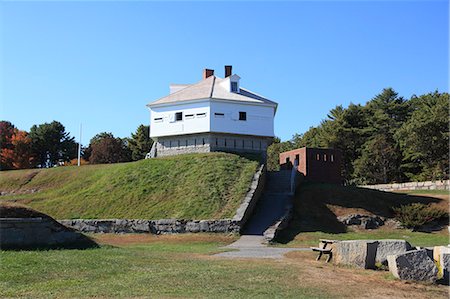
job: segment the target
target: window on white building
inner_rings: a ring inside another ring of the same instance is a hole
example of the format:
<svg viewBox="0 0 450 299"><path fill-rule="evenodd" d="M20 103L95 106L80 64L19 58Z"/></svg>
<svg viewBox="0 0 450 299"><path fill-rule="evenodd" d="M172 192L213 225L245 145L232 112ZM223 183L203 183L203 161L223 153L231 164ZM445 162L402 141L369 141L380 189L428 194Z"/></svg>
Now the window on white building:
<svg viewBox="0 0 450 299"><path fill-rule="evenodd" d="M181 112L176 112L175 115L175 121L182 121L183 119L183 113Z"/></svg>
<svg viewBox="0 0 450 299"><path fill-rule="evenodd" d="M246 121L247 117L247 116L246 112L244 112L240 111L239 114L239 120L244 121Z"/></svg>
<svg viewBox="0 0 450 299"><path fill-rule="evenodd" d="M154 118L154 122L162 122L163 120L163 118L161 117L159 118Z"/></svg>
<svg viewBox="0 0 450 299"><path fill-rule="evenodd" d="M214 113L215 117L218 118L224 118L224 113Z"/></svg>
<svg viewBox="0 0 450 299"><path fill-rule="evenodd" d="M231 92L236 92L234 93L238 92L238 82L231 82Z"/></svg>
<svg viewBox="0 0 450 299"><path fill-rule="evenodd" d="M197 113L196 116L199 117L205 117L206 115L206 113Z"/></svg>
<svg viewBox="0 0 450 299"><path fill-rule="evenodd" d="M185 119L193 119L194 118L194 114L186 114L185 117Z"/></svg>

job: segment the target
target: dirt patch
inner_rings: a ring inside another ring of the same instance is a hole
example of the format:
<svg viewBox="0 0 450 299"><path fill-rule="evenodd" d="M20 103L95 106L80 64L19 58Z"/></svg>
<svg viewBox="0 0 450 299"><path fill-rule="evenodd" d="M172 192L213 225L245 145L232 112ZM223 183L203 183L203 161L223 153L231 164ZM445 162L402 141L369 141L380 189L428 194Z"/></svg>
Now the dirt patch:
<svg viewBox="0 0 450 299"><path fill-rule="evenodd" d="M387 271L363 270L350 267L344 267L326 263L322 261L315 261L316 254L310 252L293 252L286 254L286 259L279 262L298 266L302 271L298 278L299 284L305 285L309 285L323 288L339 297L353 297L364 298L405 298L409 297L418 298L447 298L449 288L441 285L433 285L395 280Z"/></svg>
<svg viewBox="0 0 450 299"><path fill-rule="evenodd" d="M286 253L285 258L274 260L250 259L236 259L228 262L264 264L268 267L279 267L292 274L292 279L284 283L297 286L305 286L322 289L327 292L338 298L431 298L435 299L440 298L448 298L448 294L449 288L442 285L434 285L396 280L386 271L366 270L349 267L333 265L332 263L327 264L323 261L315 261L316 253L301 251ZM211 260L223 259L216 256L204 256L199 258Z"/></svg>
<svg viewBox="0 0 450 299"><path fill-rule="evenodd" d="M165 235L139 234L96 234L91 235L98 243L107 245L122 246L154 243L176 244L183 243L193 243L216 242L227 244L237 240L238 236L234 235L216 234L203 234L187 234Z"/></svg>
<svg viewBox="0 0 450 299"><path fill-rule="evenodd" d="M423 196L427 197L431 197L435 198L440 199L440 201L435 203L432 203L431 206L434 206L442 209L448 211L449 209L449 195L445 195L427 194L423 194Z"/></svg>
<svg viewBox="0 0 450 299"><path fill-rule="evenodd" d="M337 217L343 216L347 216L353 214L365 215L369 216L373 216L376 215L364 209L360 208L348 208L335 205L327 204L326 203L326 207Z"/></svg>

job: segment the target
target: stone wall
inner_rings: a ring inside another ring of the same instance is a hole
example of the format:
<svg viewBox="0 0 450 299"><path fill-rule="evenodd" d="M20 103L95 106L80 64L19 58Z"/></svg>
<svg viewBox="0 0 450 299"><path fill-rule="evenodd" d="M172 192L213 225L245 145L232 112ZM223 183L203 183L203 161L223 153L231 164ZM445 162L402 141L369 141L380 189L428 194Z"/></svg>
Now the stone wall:
<svg viewBox="0 0 450 299"><path fill-rule="evenodd" d="M200 232L221 233L228 233L239 232L240 226L238 222L229 219L215 220L189 220L169 219L153 220L131 219L76 219L72 220L59 220L59 223L85 233L144 233L159 234L182 233L196 233Z"/></svg>
<svg viewBox="0 0 450 299"><path fill-rule="evenodd" d="M57 247L70 248L82 248L96 246L94 242L87 237L62 225L50 218L0 218L0 249L21 249L44 248L53 248Z"/></svg>
<svg viewBox="0 0 450 299"><path fill-rule="evenodd" d="M253 213L255 207L264 190L266 181L266 168L265 163L259 167L258 171L254 175L249 190L240 206L237 210L232 220L238 223L242 229L246 223Z"/></svg>
<svg viewBox="0 0 450 299"><path fill-rule="evenodd" d="M219 151L235 153L251 153L262 154L265 156L266 151L271 142L271 138L254 136L248 136L228 134L210 133L204 133L202 134L182 135L178 136L158 137L156 144L156 156L159 157L191 153L201 153Z"/></svg>
<svg viewBox="0 0 450 299"><path fill-rule="evenodd" d="M367 185L358 186L358 187L378 190L383 191L390 191L413 190L449 190L450 180L444 180L442 181L435 181L415 182L399 183L389 184Z"/></svg>

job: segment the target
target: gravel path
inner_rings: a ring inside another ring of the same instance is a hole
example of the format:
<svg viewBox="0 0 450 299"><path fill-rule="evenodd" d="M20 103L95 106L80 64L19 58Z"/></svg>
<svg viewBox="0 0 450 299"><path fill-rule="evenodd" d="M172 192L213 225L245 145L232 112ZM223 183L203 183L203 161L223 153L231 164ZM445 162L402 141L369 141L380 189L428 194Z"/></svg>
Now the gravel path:
<svg viewBox="0 0 450 299"><path fill-rule="evenodd" d="M263 243L264 239L263 236L253 235L243 235L240 239L233 243L227 246L222 247L228 249L237 249L236 251L232 251L216 254L216 256L228 258L265 258L278 259L283 258L286 253L294 251L309 251L309 248L285 248L269 247Z"/></svg>

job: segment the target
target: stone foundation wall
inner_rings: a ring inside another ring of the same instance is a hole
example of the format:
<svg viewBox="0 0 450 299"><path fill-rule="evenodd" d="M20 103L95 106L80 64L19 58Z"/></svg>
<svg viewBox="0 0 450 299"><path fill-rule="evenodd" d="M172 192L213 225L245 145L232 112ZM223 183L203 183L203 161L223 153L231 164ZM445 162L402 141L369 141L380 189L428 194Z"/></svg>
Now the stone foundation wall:
<svg viewBox="0 0 450 299"><path fill-rule="evenodd" d="M415 182L399 183L389 184L367 185L358 186L358 187L378 190L383 191L390 191L413 190L449 190L450 180L444 180L442 181L435 181Z"/></svg>
<svg viewBox="0 0 450 299"><path fill-rule="evenodd" d="M253 213L255 207L261 195L264 190L266 181L266 167L263 163L254 175L251 183L250 188L232 220L238 222L242 229L246 223Z"/></svg>
<svg viewBox="0 0 450 299"><path fill-rule="evenodd" d="M217 220L187 220L169 219L155 220L111 219L76 219L72 220L59 220L59 223L85 233L143 233L160 234L183 233L196 233L200 232L221 233L228 233L239 232L240 226L238 222L229 219Z"/></svg>
<svg viewBox="0 0 450 299"><path fill-rule="evenodd" d="M5 249L20 249L56 247L76 247L74 248L90 247L95 245L95 243L85 236L62 225L52 219L40 218L0 218L0 248Z"/></svg>
<svg viewBox="0 0 450 299"><path fill-rule="evenodd" d="M219 151L237 153L248 153L265 154L271 142L271 138L254 136L248 136L228 134L210 133L204 133L202 134L182 135L178 136L160 137L156 140L156 156L159 157L191 153L201 153Z"/></svg>

